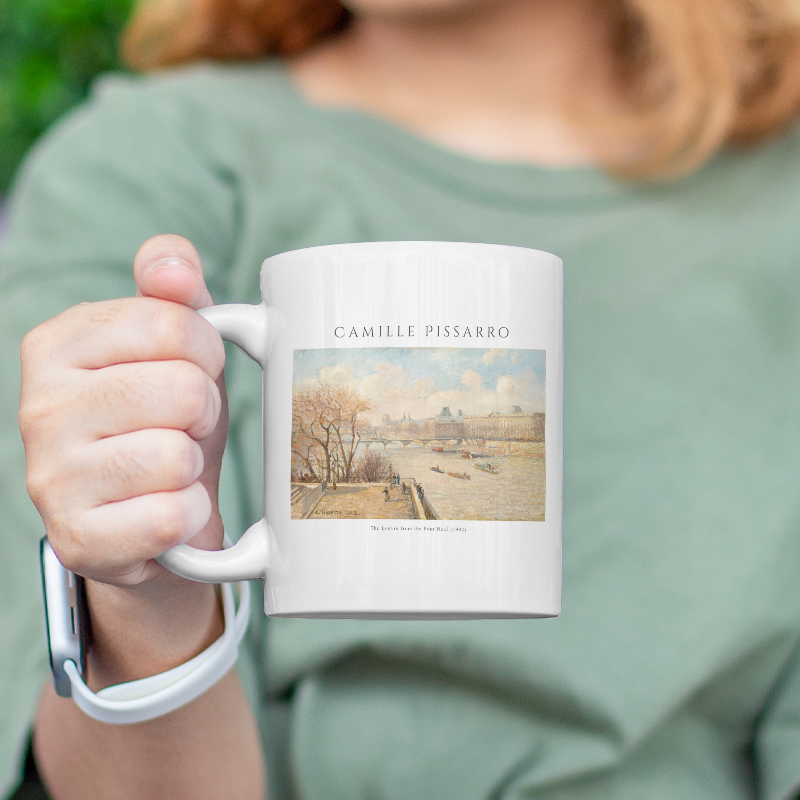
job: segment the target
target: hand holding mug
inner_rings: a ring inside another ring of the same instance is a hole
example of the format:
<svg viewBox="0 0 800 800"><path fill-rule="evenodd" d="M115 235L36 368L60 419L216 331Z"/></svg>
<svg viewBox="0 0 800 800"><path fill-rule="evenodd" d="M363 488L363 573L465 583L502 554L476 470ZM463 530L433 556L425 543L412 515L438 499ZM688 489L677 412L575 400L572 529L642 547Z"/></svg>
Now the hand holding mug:
<svg viewBox="0 0 800 800"><path fill-rule="evenodd" d="M217 333L193 310L210 302L196 250L181 237L166 236L147 241L137 255L134 266L139 297L78 305L35 328L23 342L20 425L25 445L29 491L45 523L49 539L64 566L97 582L88 586L92 605L92 621L97 643L102 649L104 626L109 630L108 644L135 650L134 619L150 647L141 648L134 659L114 661L123 672L129 666L143 674L161 671L168 662L179 663L214 639L222 625L214 589L184 582L162 568L152 559L174 544L190 541L197 547L219 548L223 529L215 503L227 420L222 376L225 353ZM109 681L132 677L128 673L109 676ZM147 664L144 654L152 654L153 664Z"/></svg>

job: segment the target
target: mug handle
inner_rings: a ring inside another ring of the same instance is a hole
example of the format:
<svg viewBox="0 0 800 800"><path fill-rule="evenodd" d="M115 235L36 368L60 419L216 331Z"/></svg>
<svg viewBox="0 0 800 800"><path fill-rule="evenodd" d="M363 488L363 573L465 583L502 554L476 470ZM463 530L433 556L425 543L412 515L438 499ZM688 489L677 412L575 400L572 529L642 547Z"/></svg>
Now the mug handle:
<svg viewBox="0 0 800 800"><path fill-rule="evenodd" d="M217 551L209 551L198 549L186 544L177 545L156 559L162 565L179 576L199 582L217 583L259 579L265 579L269 560L269 527L263 518L248 529L233 547ZM223 339L236 345L264 369L271 347L271 324L278 320L277 309L267 306L263 301L258 305L240 304L224 304L201 309L197 312L213 325Z"/></svg>

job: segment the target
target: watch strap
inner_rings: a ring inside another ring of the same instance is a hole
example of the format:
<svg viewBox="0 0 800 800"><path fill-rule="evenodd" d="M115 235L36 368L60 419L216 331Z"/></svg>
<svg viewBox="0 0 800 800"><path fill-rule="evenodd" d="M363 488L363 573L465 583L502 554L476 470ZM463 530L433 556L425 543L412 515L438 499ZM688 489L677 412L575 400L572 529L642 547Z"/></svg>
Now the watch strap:
<svg viewBox="0 0 800 800"><path fill-rule="evenodd" d="M70 680L74 702L88 715L102 722L116 724L127 724L145 721L162 716L190 702L211 687L231 669L238 657L238 646L247 628L250 614L250 587L246 581L238 585L239 609L235 608L232 584L221 584L225 629L222 635L205 650L185 663L162 673L137 680L107 687L95 693L90 690L83 680L76 664L68 659L63 668Z"/></svg>

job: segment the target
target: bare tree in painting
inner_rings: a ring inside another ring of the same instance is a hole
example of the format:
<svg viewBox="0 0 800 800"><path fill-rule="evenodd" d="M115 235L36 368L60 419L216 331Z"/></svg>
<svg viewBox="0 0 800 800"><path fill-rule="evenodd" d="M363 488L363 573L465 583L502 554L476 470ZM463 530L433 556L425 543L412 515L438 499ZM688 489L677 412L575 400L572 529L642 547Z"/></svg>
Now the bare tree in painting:
<svg viewBox="0 0 800 800"><path fill-rule="evenodd" d="M330 477L330 442L332 434L332 428L326 400L328 393L321 384L313 389L295 393L293 398L292 417L292 456L307 472L314 481L321 481Z"/></svg>
<svg viewBox="0 0 800 800"><path fill-rule="evenodd" d="M293 399L292 458L299 471L306 471L315 481L349 481L352 470L353 459L359 443L369 426L364 415L374 407L350 387L333 387L320 381L316 386L295 392Z"/></svg>
<svg viewBox="0 0 800 800"><path fill-rule="evenodd" d="M345 482L349 482L352 472L353 460L359 444L370 427L364 415L375 408L370 402L364 399L356 392L348 387L337 389L334 395L334 399L338 404L338 412L334 425L338 446L338 456L337 462L340 468L339 478Z"/></svg>
<svg viewBox="0 0 800 800"><path fill-rule="evenodd" d="M393 473L393 465L390 459L377 453L367 450L357 462L355 471L355 475L362 480L369 483L381 483L390 480Z"/></svg>

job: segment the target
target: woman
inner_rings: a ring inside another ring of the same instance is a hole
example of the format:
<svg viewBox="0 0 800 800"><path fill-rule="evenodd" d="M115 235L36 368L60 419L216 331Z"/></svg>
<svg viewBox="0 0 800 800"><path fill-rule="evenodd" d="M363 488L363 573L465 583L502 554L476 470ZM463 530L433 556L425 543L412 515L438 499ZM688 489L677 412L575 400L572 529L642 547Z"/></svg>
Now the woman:
<svg viewBox="0 0 800 800"><path fill-rule="evenodd" d="M251 61L226 67L208 64L106 85L39 148L18 180L2 262L3 375L14 375L15 341L42 320L73 307L33 331L23 344L20 418L31 494L64 565L88 577L93 633L88 679L95 688L156 673L186 661L219 636L222 622L214 591L167 575L150 559L178 541L217 547L223 531L216 497L231 530L256 517L258 380L240 361L228 365L232 458L220 464L226 429L221 346L189 309L227 300L256 301L258 263L272 253L309 245L372 239L443 239L503 242L551 250L567 264L564 615L550 622L389 623L274 620L255 628L240 667L191 704L152 722L120 727L98 724L45 687L34 722L35 758L52 797L262 797L265 759L271 797L316 798L788 798L800 795L800 674L796 668L800 599L796 578L798 294L800 140L791 128L800 100L800 23L789 0L369 0L280 4L242 1L143 4L127 35L129 59L145 69L218 59ZM2 467L15 573L8 575L9 677L8 753L21 753L43 676L43 634L29 630L40 611L32 563L38 524L22 498L20 453L9 427ZM9 426L17 389L6 380L3 418ZM13 786L13 756L6 757L4 778Z"/></svg>

